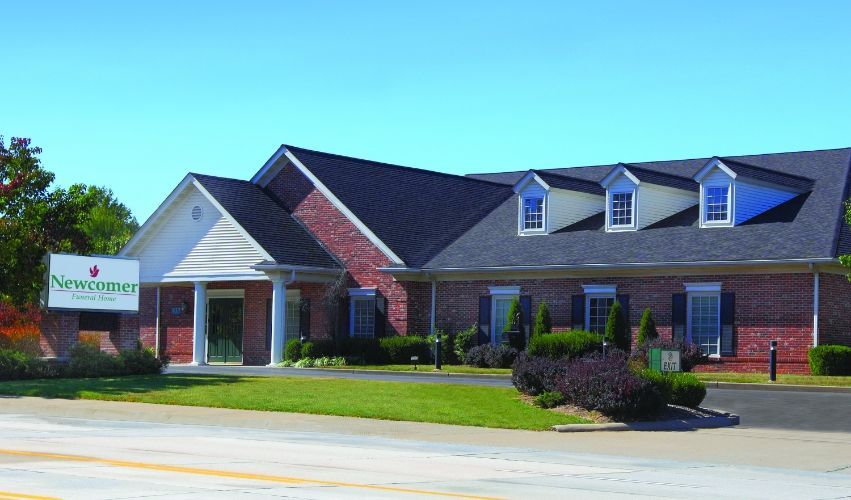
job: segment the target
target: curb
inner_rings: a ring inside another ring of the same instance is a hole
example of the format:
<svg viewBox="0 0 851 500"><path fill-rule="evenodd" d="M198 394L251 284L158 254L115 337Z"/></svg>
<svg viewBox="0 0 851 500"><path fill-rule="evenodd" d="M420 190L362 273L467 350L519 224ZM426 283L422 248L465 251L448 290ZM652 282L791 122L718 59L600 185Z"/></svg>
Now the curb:
<svg viewBox="0 0 851 500"><path fill-rule="evenodd" d="M320 368L304 368L286 367L285 369L302 370L308 372L313 371L331 374L336 373L366 374L375 375L379 375L383 374L397 376L424 377L467 378L489 380L511 380L511 375L505 374L490 374L458 373L427 371L404 371L382 370L349 369L347 368L332 369Z"/></svg>
<svg viewBox="0 0 851 500"><path fill-rule="evenodd" d="M739 416L732 413L718 412L722 414L717 416L687 419L624 423L582 424L556 425L551 428L557 432L583 432L606 431L674 431L728 427L740 424Z"/></svg>
<svg viewBox="0 0 851 500"><path fill-rule="evenodd" d="M807 385L778 384L762 383L743 383L706 381L704 383L707 389L736 390L754 390L769 391L792 392L831 393L851 393L851 387L847 387Z"/></svg>

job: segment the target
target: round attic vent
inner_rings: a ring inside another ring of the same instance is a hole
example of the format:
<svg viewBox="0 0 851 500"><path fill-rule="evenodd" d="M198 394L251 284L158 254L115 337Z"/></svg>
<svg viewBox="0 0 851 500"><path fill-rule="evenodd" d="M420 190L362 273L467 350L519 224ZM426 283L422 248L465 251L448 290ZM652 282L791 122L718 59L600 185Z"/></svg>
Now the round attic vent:
<svg viewBox="0 0 851 500"><path fill-rule="evenodd" d="M191 216L193 220L197 221L201 219L203 214L203 208L197 205L192 208L191 212Z"/></svg>

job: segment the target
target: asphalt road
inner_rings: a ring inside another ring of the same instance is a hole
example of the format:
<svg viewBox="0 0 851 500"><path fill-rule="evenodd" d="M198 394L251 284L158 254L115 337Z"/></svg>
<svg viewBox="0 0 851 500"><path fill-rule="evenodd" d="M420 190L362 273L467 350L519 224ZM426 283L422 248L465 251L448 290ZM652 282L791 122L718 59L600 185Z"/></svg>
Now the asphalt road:
<svg viewBox="0 0 851 500"><path fill-rule="evenodd" d="M703 406L732 412L740 416L742 427L833 432L851 432L851 393L824 393L800 391L709 389ZM511 386L510 380L504 377L476 377L436 375L418 375L396 374L378 371L367 373L354 373L343 370L311 370L242 366L196 366L176 365L169 368L168 373L227 374L249 376L305 376L347 378L366 380L386 380L408 382L466 384L496 386Z"/></svg>
<svg viewBox="0 0 851 500"><path fill-rule="evenodd" d="M851 435L732 428L670 433L631 432L570 434L488 429L340 417L93 401L48 400L36 398L5 398L0 401L0 498L225 498L229 499L288 498L613 498L642 496L658 498L835 498L851 496Z"/></svg>

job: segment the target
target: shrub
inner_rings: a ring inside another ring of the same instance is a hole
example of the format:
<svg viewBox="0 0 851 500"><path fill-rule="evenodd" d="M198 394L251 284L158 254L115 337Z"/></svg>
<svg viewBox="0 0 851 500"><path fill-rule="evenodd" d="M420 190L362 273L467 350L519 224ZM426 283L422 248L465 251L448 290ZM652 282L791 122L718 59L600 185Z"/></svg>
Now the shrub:
<svg viewBox="0 0 851 500"><path fill-rule="evenodd" d="M605 338L610 344L624 351L630 351L630 334L629 330L628 319L619 301L615 300L609 312L605 330Z"/></svg>
<svg viewBox="0 0 851 500"><path fill-rule="evenodd" d="M808 354L808 359L810 368L813 375L828 375L832 376L841 375L851 375L851 347L836 345L823 345L809 349Z"/></svg>
<svg viewBox="0 0 851 500"><path fill-rule="evenodd" d="M302 358L301 357L302 346L299 339L292 339L287 341L285 345L284 359L295 362Z"/></svg>
<svg viewBox="0 0 851 500"><path fill-rule="evenodd" d="M114 356L102 351L98 347L85 343L76 343L69 350L70 359L67 368L67 375L71 377L81 377L85 378L113 376L124 373L123 359L118 356Z"/></svg>
<svg viewBox="0 0 851 500"><path fill-rule="evenodd" d="M567 402L590 410L594 410L618 418L632 418L649 416L657 413L663 408L665 403L660 394L653 384L630 372L627 367L626 356L622 351L614 349L605 358L596 353L570 362L564 373L557 382L558 391L563 394Z"/></svg>
<svg viewBox="0 0 851 500"><path fill-rule="evenodd" d="M300 359L307 358L314 358L318 356L316 352L314 343L309 341L305 342L301 343L300 354Z"/></svg>
<svg viewBox="0 0 851 500"><path fill-rule="evenodd" d="M528 353L532 356L541 356L553 359L567 358L570 359L582 356L589 353L594 352L601 348L601 343L600 339L596 334L580 330L573 330L566 332L561 332L531 337L528 348Z"/></svg>
<svg viewBox="0 0 851 500"><path fill-rule="evenodd" d="M681 373L677 372L665 373L658 372L650 369L644 369L637 374L641 377L654 385L667 403L694 408L698 407L702 402L706 395L706 391L705 384L690 373Z"/></svg>
<svg viewBox="0 0 851 500"><path fill-rule="evenodd" d="M526 346L526 335L525 328L523 324L523 311L520 303L519 298L515 297L510 304L506 316L506 321L503 332L508 334L509 345L518 351L524 350Z"/></svg>
<svg viewBox="0 0 851 500"><path fill-rule="evenodd" d="M21 352L30 357L38 357L42 355L40 344L40 326L41 314L39 309L33 305L29 305L19 308L0 300L0 349L9 349Z"/></svg>
<svg viewBox="0 0 851 500"><path fill-rule="evenodd" d="M549 391L542 393L535 398L534 403L535 405L545 409L552 408L559 406L565 403L565 399L563 395L556 391Z"/></svg>
<svg viewBox="0 0 851 500"><path fill-rule="evenodd" d="M314 357L331 357L335 356L335 346L333 340L327 339L317 339L309 341L313 344L312 349Z"/></svg>
<svg viewBox="0 0 851 500"><path fill-rule="evenodd" d="M301 358L293 364L294 367L299 368L310 368L314 367L314 359L312 358Z"/></svg>
<svg viewBox="0 0 851 500"><path fill-rule="evenodd" d="M470 349L465 358L467 364L478 367L499 368L507 368L511 366L517 356L517 352L514 348L501 344L496 345L490 344L483 344L485 345L476 346Z"/></svg>
<svg viewBox="0 0 851 500"><path fill-rule="evenodd" d="M120 360L117 364L123 368L122 374L129 375L156 374L162 373L163 369L168 365L168 358L160 359L156 358L153 348L139 346L135 349L122 350L119 355Z"/></svg>
<svg viewBox="0 0 851 500"><path fill-rule="evenodd" d="M345 358L341 357L331 357L323 356L313 360L313 366L316 367L339 366L345 366L346 364Z"/></svg>
<svg viewBox="0 0 851 500"><path fill-rule="evenodd" d="M0 349L0 380L20 380L25 379L40 378L52 375L47 364L43 361L26 353L15 350L7 349Z"/></svg>
<svg viewBox="0 0 851 500"><path fill-rule="evenodd" d="M658 338L637 347L632 353L632 357L641 368L647 368L648 352L650 348L675 349L681 350L681 369L685 372L689 372L697 365L705 362L706 358L698 345L686 341L672 340L665 340Z"/></svg>
<svg viewBox="0 0 851 500"><path fill-rule="evenodd" d="M550 313L546 302L542 300L539 304L536 315L535 324L532 333L532 337L552 333L552 322Z"/></svg>
<svg viewBox="0 0 851 500"><path fill-rule="evenodd" d="M427 339L417 336L394 336L380 339L379 344L381 349L384 353L384 357L389 363L398 364L410 364L412 356L418 356L420 363L426 363L431 355L431 348Z"/></svg>
<svg viewBox="0 0 851 500"><path fill-rule="evenodd" d="M97 332L79 332L77 342L83 344L94 346L100 348L101 342L101 334Z"/></svg>
<svg viewBox="0 0 851 500"><path fill-rule="evenodd" d="M645 308L641 318L637 335L637 346L642 346L647 342L658 338L658 334L654 320L650 308Z"/></svg>
<svg viewBox="0 0 851 500"><path fill-rule="evenodd" d="M532 356L525 352L520 352L512 367L512 383L519 392L529 395L536 395L555 390L557 380L565 371L567 364L567 359L551 359L546 357Z"/></svg>
<svg viewBox="0 0 851 500"><path fill-rule="evenodd" d="M380 348L379 339L371 338L345 338L341 344L342 352L346 357L355 359L361 364L387 364L386 353Z"/></svg>
<svg viewBox="0 0 851 500"><path fill-rule="evenodd" d="M466 329L456 332L454 342L454 353L459 363L466 363L465 357L468 351L477 344L478 334L479 328L477 323Z"/></svg>
<svg viewBox="0 0 851 500"><path fill-rule="evenodd" d="M440 335L441 345L441 358L442 364L458 364L458 359L454 351L454 343L451 335L438 329L437 332L426 337L427 342L429 346L429 352L433 361L435 353L435 345L436 335Z"/></svg>

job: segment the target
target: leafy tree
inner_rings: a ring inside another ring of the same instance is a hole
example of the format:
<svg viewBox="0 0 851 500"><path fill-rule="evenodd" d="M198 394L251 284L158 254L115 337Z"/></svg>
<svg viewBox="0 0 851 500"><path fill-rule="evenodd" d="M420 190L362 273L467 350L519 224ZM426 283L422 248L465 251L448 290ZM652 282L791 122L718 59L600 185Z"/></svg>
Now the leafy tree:
<svg viewBox="0 0 851 500"><path fill-rule="evenodd" d="M533 329L532 336L547 334L552 332L552 321L548 307L545 301L541 301L537 310L535 324Z"/></svg>
<svg viewBox="0 0 851 500"><path fill-rule="evenodd" d="M80 203L91 207L85 219L80 226L89 239L92 253L110 255L117 254L139 227L136 219L128 208L117 200L111 190L102 187L77 184L72 187L81 199Z"/></svg>
<svg viewBox="0 0 851 500"><path fill-rule="evenodd" d="M848 199L845 204L846 209L845 216L845 220L847 224L851 225L851 199ZM851 253L847 255L843 255L839 257L841 263L847 268L851 271ZM847 276L850 282L851 280L851 272Z"/></svg>
<svg viewBox="0 0 851 500"><path fill-rule="evenodd" d="M505 333L512 332L509 336L509 342L511 346L520 351L525 348L525 333L522 318L522 308L518 298L515 297L509 306L503 331Z"/></svg>
<svg viewBox="0 0 851 500"><path fill-rule="evenodd" d="M652 315L650 308L645 308L642 315L639 326L637 337L637 345L642 346L647 342L651 341L659 337L656 327L655 321Z"/></svg>
<svg viewBox="0 0 851 500"><path fill-rule="evenodd" d="M615 300L610 310L605 329L605 338L607 342L624 351L629 352L630 348L629 330L627 318L626 319L621 305L619 301Z"/></svg>

